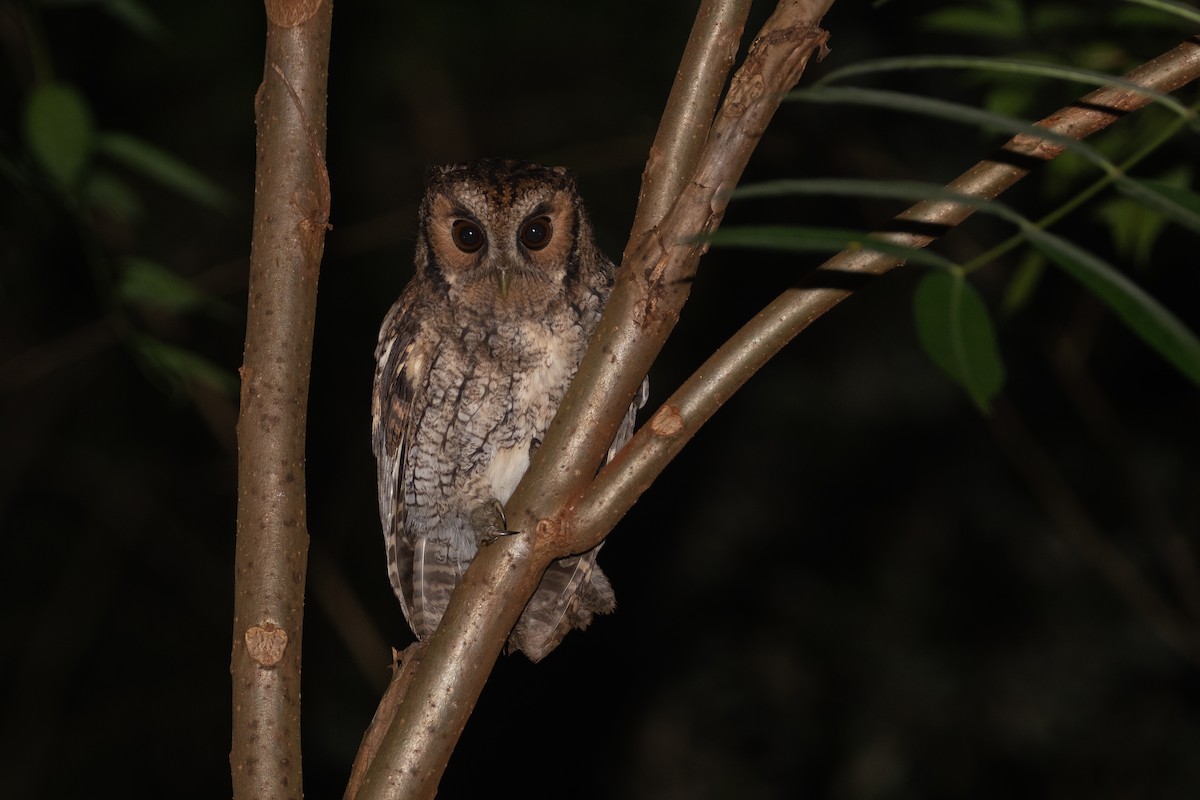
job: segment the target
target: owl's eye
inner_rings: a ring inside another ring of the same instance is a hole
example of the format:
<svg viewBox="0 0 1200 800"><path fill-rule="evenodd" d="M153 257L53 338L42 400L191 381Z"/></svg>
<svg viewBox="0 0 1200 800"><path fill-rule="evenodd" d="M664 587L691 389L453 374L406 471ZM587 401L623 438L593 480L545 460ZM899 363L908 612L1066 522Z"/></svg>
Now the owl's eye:
<svg viewBox="0 0 1200 800"><path fill-rule="evenodd" d="M549 243L552 233L552 228L550 218L546 216L540 216L524 223L520 231L519 237L521 244L530 250L539 250L543 248Z"/></svg>
<svg viewBox="0 0 1200 800"><path fill-rule="evenodd" d="M485 234L479 225L471 221L459 219L453 223L451 233L454 244L462 251L466 253L472 253L478 251L485 242Z"/></svg>

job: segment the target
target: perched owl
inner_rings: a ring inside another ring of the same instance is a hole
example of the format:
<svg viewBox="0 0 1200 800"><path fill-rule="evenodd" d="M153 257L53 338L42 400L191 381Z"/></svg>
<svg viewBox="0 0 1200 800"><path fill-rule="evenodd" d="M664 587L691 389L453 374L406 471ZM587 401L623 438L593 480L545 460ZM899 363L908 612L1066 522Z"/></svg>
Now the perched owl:
<svg viewBox="0 0 1200 800"><path fill-rule="evenodd" d="M378 466L379 502L391 582L409 623L418 637L425 640L440 623L451 593L476 552L482 532L504 533L503 508L526 470L584 354L613 284L614 266L597 247L572 175L565 169L511 161L489 160L429 169L419 215L415 275L386 316L379 335L373 401L373 443ZM555 647L571 627L586 628L595 613L612 612L616 602L607 578L595 564L596 549L552 563L512 633L508 644L538 661ZM631 435L635 410L645 401L645 384L609 451L610 458Z"/></svg>

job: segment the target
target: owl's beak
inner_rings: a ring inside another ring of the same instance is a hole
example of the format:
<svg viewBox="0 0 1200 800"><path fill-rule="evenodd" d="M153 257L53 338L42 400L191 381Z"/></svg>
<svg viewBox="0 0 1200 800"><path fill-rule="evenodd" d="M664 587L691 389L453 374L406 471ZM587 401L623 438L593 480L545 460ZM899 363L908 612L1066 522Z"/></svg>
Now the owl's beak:
<svg viewBox="0 0 1200 800"><path fill-rule="evenodd" d="M509 269L504 267L496 269L496 274L501 296L506 297L511 280L511 273Z"/></svg>

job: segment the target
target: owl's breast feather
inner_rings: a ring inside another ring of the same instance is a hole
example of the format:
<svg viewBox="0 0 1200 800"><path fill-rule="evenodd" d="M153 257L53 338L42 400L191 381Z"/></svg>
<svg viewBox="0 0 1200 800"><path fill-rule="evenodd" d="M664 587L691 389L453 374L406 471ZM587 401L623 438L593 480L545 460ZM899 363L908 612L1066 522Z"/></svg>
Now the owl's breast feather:
<svg viewBox="0 0 1200 800"><path fill-rule="evenodd" d="M511 412L518 423L516 432L520 438L513 446L498 449L485 471L485 479L492 489L493 496L502 503L506 503L529 466L532 441L543 437L577 368L582 349L579 342L554 336L542 338L541 358L535 368L515 375Z"/></svg>

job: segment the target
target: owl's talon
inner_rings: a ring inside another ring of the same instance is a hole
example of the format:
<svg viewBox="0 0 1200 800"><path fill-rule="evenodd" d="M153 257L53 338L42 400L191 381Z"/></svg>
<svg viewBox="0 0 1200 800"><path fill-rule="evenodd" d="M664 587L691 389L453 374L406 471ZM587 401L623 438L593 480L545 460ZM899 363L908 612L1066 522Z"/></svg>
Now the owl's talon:
<svg viewBox="0 0 1200 800"><path fill-rule="evenodd" d="M493 498L489 507L481 508L478 513L483 516L482 520L477 517L477 527L479 544L483 546L489 545L501 537L517 534L522 531L508 530L506 515L503 506L498 500Z"/></svg>

